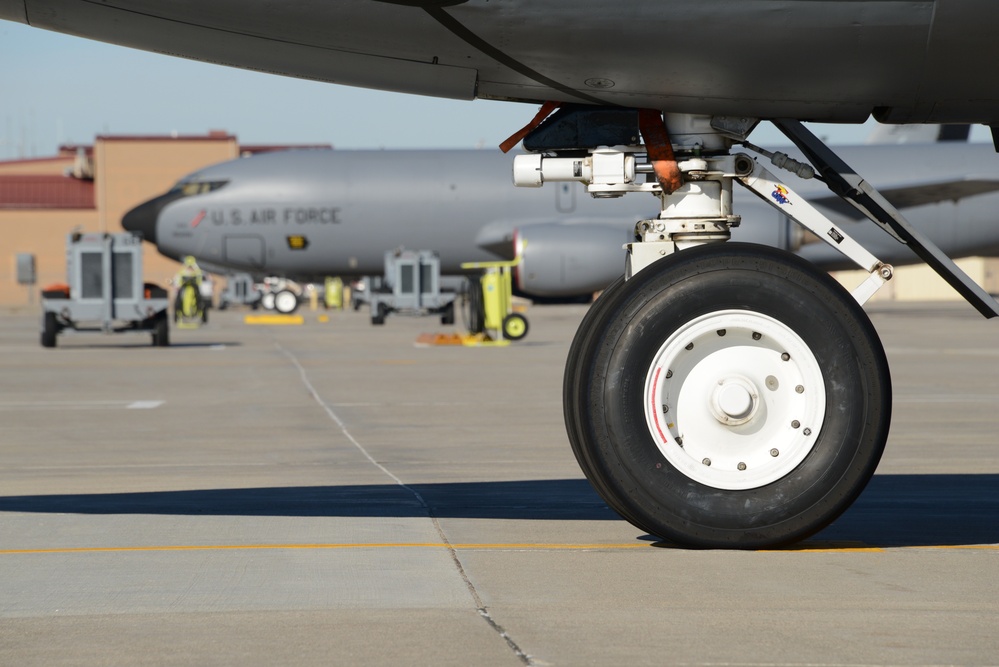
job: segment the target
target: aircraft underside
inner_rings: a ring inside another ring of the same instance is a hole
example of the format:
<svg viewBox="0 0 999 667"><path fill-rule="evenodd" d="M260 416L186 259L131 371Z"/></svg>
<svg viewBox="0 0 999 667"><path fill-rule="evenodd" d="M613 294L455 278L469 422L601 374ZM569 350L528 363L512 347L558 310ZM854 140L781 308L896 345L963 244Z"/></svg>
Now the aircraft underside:
<svg viewBox="0 0 999 667"><path fill-rule="evenodd" d="M225 65L340 84L459 99L479 98L533 102L556 101L664 109L675 112L860 123L873 114L886 123L999 123L999 78L983 76L973 64L995 62L997 47L992 35L996 8L991 0L645 0L634 0L615 6L611 17L605 0L357 0L326 3L286 2L277 7L269 0L215 0L212 4L147 0L0 0L0 18L117 44Z"/></svg>

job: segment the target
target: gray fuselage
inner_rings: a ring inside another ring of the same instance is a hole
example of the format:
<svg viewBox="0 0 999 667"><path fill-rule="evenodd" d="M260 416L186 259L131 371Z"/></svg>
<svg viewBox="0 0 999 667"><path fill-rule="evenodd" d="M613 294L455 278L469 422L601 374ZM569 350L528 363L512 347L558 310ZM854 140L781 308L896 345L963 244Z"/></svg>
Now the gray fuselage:
<svg viewBox="0 0 999 667"><path fill-rule="evenodd" d="M164 255L177 259L187 255L228 270L312 280L330 275L353 276L381 274L385 252L399 248L437 251L444 274L460 273L460 263L513 258L518 235L526 267L522 288L529 292L529 274L538 276L535 292L546 295L582 294L603 287L623 272L624 244L631 239L636 221L658 214L659 200L643 194L614 199L593 199L579 183L555 183L539 189L517 188L510 184L512 157L493 151L353 151L311 150L264 154L211 166L183 177L174 190L174 197L155 210L148 234ZM937 144L845 147L840 153L870 181L889 192L918 192L923 204L902 207L907 218L953 257L999 252L999 193L999 167L989 145ZM761 200L738 186L734 194L736 213L743 216L742 225L732 231L734 239L795 250L824 268L846 268L851 265L834 249L820 242L799 246L801 235L794 224ZM787 183L825 211L883 261L900 264L916 261L915 255L872 224L842 210L823 184L787 176ZM969 179L982 180L984 194L964 197L954 194L953 186Z"/></svg>

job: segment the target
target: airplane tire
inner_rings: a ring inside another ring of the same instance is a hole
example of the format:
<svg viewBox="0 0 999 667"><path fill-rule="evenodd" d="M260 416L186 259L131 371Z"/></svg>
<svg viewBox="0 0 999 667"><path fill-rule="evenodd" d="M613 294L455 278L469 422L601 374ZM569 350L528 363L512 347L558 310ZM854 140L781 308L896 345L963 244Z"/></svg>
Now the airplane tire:
<svg viewBox="0 0 999 667"><path fill-rule="evenodd" d="M578 464L590 483L610 507L629 522L648 532L652 532L652 528L642 525L639 518L633 515L627 506L611 492L601 470L593 462L588 448L583 445L586 441L580 429L583 421L578 413L577 401L569 399L568 391L570 387L579 387L584 378L580 375L584 365L578 362L583 352L593 345L593 333L596 322L600 321L607 309L615 304L614 294L625 286L625 280L623 276L602 291L601 295L587 311L580 323L570 348L565 366L564 389L566 393L563 405L565 422L570 444Z"/></svg>
<svg viewBox="0 0 999 667"><path fill-rule="evenodd" d="M52 348L56 347L56 340L59 329L58 321L54 312L45 311L43 318L43 329L41 333L41 346L47 348Z"/></svg>
<svg viewBox="0 0 999 667"><path fill-rule="evenodd" d="M609 505L641 529L680 545L698 548L765 548L794 542L817 532L838 517L859 495L875 471L887 439L891 408L891 384L885 352L869 319L850 294L829 277L793 254L761 246L730 243L700 246L665 258L605 292L583 323L572 346L563 389L568 436L582 468Z"/></svg>
<svg viewBox="0 0 999 667"><path fill-rule="evenodd" d="M273 301L273 307L278 313L285 314L292 314L298 309L299 305L298 297L292 291L284 289L274 294Z"/></svg>
<svg viewBox="0 0 999 667"><path fill-rule="evenodd" d="M275 293L268 292L263 294L260 301L260 305L266 310L275 310Z"/></svg>
<svg viewBox="0 0 999 667"><path fill-rule="evenodd" d="M529 328L527 319L522 314L516 313L510 313L502 320L502 328L504 338L515 341L523 339L528 332Z"/></svg>

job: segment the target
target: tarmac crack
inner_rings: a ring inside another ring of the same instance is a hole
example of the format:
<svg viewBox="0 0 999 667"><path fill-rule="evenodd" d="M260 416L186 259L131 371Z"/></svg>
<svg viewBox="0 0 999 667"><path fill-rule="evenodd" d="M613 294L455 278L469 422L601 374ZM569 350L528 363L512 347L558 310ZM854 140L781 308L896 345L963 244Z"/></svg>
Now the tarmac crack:
<svg viewBox="0 0 999 667"><path fill-rule="evenodd" d="M358 440L350 433L345 424L328 403L326 403L312 384L304 368L293 353L276 341L275 347L289 359L299 373L302 383L315 401L338 427L342 433L366 459L402 488L409 492L426 511L442 543L446 548L457 571L468 591L479 615L501 638L522 664L530 666L536 665L531 656L525 652L509 634L491 615L478 592L474 584L468 576L453 545L446 535L433 508L418 491L409 486L383 465L374 459Z"/></svg>

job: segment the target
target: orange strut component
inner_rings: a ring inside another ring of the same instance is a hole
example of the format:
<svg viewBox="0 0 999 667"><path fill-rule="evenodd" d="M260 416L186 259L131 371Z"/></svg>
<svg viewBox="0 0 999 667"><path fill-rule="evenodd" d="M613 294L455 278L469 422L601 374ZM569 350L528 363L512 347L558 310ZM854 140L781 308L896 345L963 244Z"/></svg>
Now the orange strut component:
<svg viewBox="0 0 999 667"><path fill-rule="evenodd" d="M639 109L639 128L657 179L665 194L671 194L682 186L682 178L672 148L670 139L662 115L658 110L650 109Z"/></svg>
<svg viewBox="0 0 999 667"><path fill-rule="evenodd" d="M561 105L557 102L547 101L542 106L539 111L530 123L504 141L499 146L503 153L507 153L529 133L538 126L552 113Z"/></svg>

